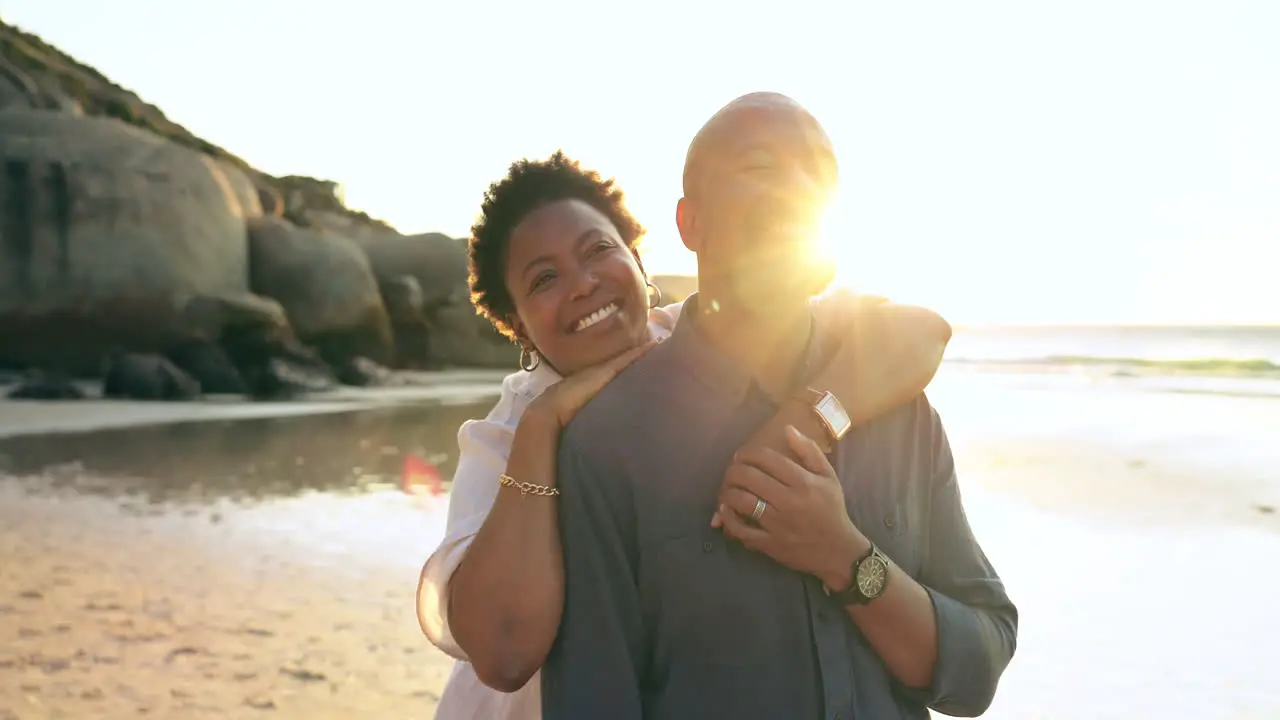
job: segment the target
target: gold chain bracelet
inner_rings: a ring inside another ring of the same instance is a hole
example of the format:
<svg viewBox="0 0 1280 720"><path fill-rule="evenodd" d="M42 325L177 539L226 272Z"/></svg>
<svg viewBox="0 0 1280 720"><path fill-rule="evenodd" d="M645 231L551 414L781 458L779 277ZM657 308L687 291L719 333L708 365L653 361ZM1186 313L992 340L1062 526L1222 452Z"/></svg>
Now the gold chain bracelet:
<svg viewBox="0 0 1280 720"><path fill-rule="evenodd" d="M513 478L503 473L499 478L500 485L516 489L523 495L547 496L545 497L556 496L560 494L558 488L549 486L517 481Z"/></svg>

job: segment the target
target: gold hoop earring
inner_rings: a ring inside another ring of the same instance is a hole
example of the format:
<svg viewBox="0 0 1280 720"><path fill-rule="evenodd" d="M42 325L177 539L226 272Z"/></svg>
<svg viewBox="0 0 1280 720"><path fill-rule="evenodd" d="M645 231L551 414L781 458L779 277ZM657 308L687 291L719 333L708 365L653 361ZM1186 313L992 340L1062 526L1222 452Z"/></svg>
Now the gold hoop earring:
<svg viewBox="0 0 1280 720"><path fill-rule="evenodd" d="M531 372L539 366L540 362L540 357L536 351L521 346L519 361L519 365L521 369L527 372Z"/></svg>
<svg viewBox="0 0 1280 720"><path fill-rule="evenodd" d="M663 296L660 288L650 281L646 280L646 287L652 290L650 301L650 310L659 307L662 303Z"/></svg>

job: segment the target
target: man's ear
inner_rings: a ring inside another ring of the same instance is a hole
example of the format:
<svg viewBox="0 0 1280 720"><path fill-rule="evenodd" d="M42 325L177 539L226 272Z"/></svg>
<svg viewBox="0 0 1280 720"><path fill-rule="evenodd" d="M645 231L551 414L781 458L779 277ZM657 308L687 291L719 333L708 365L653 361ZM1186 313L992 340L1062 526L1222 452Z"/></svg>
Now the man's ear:
<svg viewBox="0 0 1280 720"><path fill-rule="evenodd" d="M682 197L677 201L676 212L676 223L684 245L690 252L698 253L701 245L696 225L696 214L694 210L692 201L686 197Z"/></svg>

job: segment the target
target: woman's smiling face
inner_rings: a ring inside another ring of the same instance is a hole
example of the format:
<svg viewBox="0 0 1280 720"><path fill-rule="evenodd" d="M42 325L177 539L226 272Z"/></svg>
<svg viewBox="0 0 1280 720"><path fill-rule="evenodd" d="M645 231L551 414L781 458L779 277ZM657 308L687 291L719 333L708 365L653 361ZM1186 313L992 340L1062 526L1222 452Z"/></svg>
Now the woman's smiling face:
<svg viewBox="0 0 1280 720"><path fill-rule="evenodd" d="M567 375L615 356L646 341L648 310L646 279L632 250L619 237L619 233L606 216L580 200L563 200L543 206L526 216L513 230L507 249L505 280L516 311L509 321L524 345L533 347L560 375Z"/></svg>

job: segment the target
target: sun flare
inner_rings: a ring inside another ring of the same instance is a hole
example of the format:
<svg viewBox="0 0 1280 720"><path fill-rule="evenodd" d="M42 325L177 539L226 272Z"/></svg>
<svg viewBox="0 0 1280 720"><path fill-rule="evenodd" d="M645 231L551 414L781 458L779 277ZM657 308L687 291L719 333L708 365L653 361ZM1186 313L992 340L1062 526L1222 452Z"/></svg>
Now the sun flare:
<svg viewBox="0 0 1280 720"><path fill-rule="evenodd" d="M852 205L837 196L822 217L815 246L821 261L833 267L833 279L829 289L840 289L886 297L896 302L926 305L942 312L939 302L952 306L963 303L964 286L957 280L960 276L925 260L936 252L928 240L906 243L873 235L856 217Z"/></svg>

